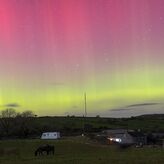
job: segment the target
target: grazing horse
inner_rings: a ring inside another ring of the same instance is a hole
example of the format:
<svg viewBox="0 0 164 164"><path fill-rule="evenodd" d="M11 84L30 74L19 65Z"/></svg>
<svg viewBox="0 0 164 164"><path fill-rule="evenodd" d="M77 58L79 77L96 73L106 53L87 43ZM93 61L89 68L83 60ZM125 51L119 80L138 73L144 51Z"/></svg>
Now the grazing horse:
<svg viewBox="0 0 164 164"><path fill-rule="evenodd" d="M55 149L53 145L46 145L46 149L47 155L51 154L55 155L54 154Z"/></svg>
<svg viewBox="0 0 164 164"><path fill-rule="evenodd" d="M53 145L47 145L49 144L42 146L40 146L40 147L36 149L35 154L35 156L40 155L38 156L43 155L44 155L44 151L47 155L53 154L54 156L55 149Z"/></svg>
<svg viewBox="0 0 164 164"><path fill-rule="evenodd" d="M43 155L43 150L40 146L39 148L37 148L35 152L35 156L40 155L38 156Z"/></svg>

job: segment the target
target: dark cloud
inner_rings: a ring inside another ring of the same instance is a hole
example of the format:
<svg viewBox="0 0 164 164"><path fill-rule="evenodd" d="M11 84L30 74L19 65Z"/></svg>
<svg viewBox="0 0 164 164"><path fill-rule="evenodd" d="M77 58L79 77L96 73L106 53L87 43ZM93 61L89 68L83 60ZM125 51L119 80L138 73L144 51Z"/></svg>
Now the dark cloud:
<svg viewBox="0 0 164 164"><path fill-rule="evenodd" d="M159 103L142 103L140 104L133 104L126 107L128 108L135 107L148 106L155 105L159 105Z"/></svg>
<svg viewBox="0 0 164 164"><path fill-rule="evenodd" d="M124 111L136 110L137 109L132 107L141 107L146 106L158 105L161 103L142 103L140 104L134 104L127 106L123 108L110 109L109 111L113 112ZM138 109L139 109L140 108L138 108Z"/></svg>
<svg viewBox="0 0 164 164"><path fill-rule="evenodd" d="M115 111L113 112L117 111L115 112L120 111L128 110L130 109L121 108L119 109L111 109L108 111Z"/></svg>
<svg viewBox="0 0 164 164"><path fill-rule="evenodd" d="M19 107L21 106L17 103L8 103L10 104L5 104L4 107Z"/></svg>

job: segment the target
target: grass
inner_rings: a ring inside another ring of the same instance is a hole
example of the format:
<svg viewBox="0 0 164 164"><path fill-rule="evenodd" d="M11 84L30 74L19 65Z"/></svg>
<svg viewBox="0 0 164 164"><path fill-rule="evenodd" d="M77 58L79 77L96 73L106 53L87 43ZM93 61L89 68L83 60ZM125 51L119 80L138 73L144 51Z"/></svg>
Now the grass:
<svg viewBox="0 0 164 164"><path fill-rule="evenodd" d="M122 150L116 147L110 146L105 146L92 143L85 138L78 137L72 138L66 138L61 140L55 141L30 140L18 140L0 141L0 150L10 149L14 148L19 152L16 154L12 153L8 154L9 153L0 154L0 164L164 164L164 150L161 148L130 148ZM34 157L34 151L38 146L47 143L55 145L56 152L54 156L46 156Z"/></svg>

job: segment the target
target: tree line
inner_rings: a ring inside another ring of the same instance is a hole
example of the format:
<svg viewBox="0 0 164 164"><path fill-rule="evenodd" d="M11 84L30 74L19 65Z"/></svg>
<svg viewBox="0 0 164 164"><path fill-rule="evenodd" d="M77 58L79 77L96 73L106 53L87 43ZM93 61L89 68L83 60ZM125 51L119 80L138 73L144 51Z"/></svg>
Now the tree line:
<svg viewBox="0 0 164 164"><path fill-rule="evenodd" d="M13 138L13 136L21 138L22 137L27 137L32 132L30 132L32 125L32 121L36 115L31 111L29 110L25 111L21 113L17 112L15 109L11 108L7 108L7 109L1 111L0 118L0 137L3 138L8 138L12 136Z"/></svg>
<svg viewBox="0 0 164 164"><path fill-rule="evenodd" d="M18 112L13 108L8 108L6 109L1 111L0 114L0 139L17 138L40 138L40 137L43 132L52 131L57 131L61 132L61 135L64 136L81 135L82 133L91 132L95 132L100 131L105 128L101 126L97 127L93 126L92 118L88 118L90 119L84 121L84 117L79 118L74 116L64 117L54 117L56 116L49 117L51 116L37 117L32 111L28 110L23 112ZM100 122L100 118L96 117L97 122Z"/></svg>

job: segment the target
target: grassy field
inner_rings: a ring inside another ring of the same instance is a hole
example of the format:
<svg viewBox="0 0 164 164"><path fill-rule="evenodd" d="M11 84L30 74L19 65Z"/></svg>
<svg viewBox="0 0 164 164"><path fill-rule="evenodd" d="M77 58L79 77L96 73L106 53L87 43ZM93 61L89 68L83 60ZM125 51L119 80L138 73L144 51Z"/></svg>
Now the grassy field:
<svg viewBox="0 0 164 164"><path fill-rule="evenodd" d="M72 138L66 138L61 140L55 141L28 140L18 140L0 141L0 164L164 164L164 149L160 148L130 148L122 150L116 147L99 145L90 142L85 138L77 137ZM34 152L37 147L43 144L47 144L47 143L55 145L56 152L54 156L46 156L35 157ZM6 153L2 153L2 149L4 152ZM14 150L13 152L10 150Z"/></svg>

